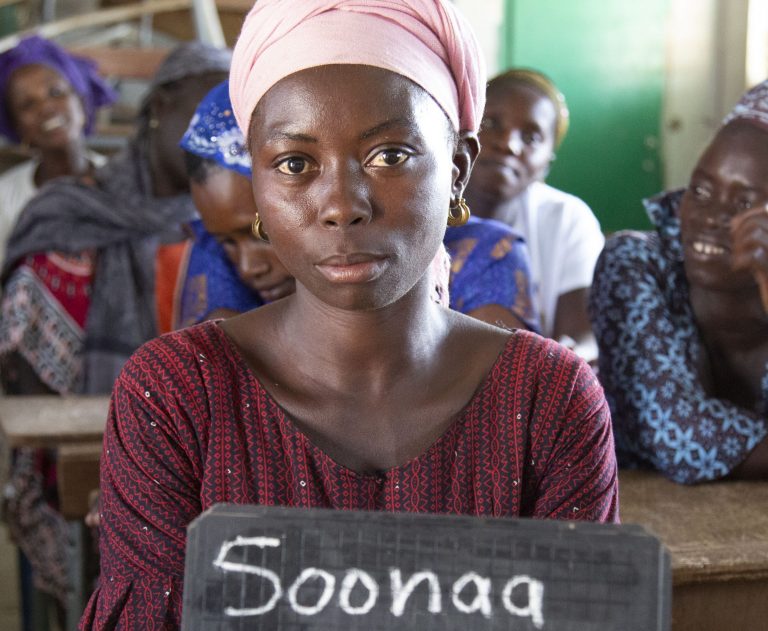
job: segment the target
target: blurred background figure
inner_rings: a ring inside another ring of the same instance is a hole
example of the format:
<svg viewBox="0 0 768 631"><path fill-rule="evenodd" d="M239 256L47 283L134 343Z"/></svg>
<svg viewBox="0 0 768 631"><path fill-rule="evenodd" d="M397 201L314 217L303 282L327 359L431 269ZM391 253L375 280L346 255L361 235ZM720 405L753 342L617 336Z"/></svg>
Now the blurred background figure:
<svg viewBox="0 0 768 631"><path fill-rule="evenodd" d="M106 162L106 158L86 148L86 136L93 131L97 109L113 102L116 95L98 73L93 62L71 54L55 43L37 36L32 36L24 39L12 49L0 54L0 133L10 142L19 143L30 158L0 174L0 260L4 259L6 242L22 209L43 183L61 176L89 176Z"/></svg>
<svg viewBox="0 0 768 631"><path fill-rule="evenodd" d="M598 221L583 201L544 183L555 154L568 129L569 115L564 97L547 77L533 70L512 69L492 79L488 84L486 106L480 132L481 150L466 192L467 201L477 215L498 220L511 226L525 238L530 253L534 292L542 323L542 332L574 349L589 362L596 359L596 348L586 310L586 305L595 262L602 248L604 240Z"/></svg>
<svg viewBox="0 0 768 631"><path fill-rule="evenodd" d="M529 250L522 237L503 223L489 219L470 217L464 225L448 227L443 241L451 257L450 298L451 308L486 322L507 328L521 328L541 333L540 323L534 301Z"/></svg>
<svg viewBox="0 0 768 631"><path fill-rule="evenodd" d="M656 232L620 232L609 238L595 273L590 312L600 348L599 373L611 406L620 466L655 468L674 481L690 484L725 477L768 478L768 285L768 80L743 96L697 162L687 188L665 192L644 203Z"/></svg>
<svg viewBox="0 0 768 631"><path fill-rule="evenodd" d="M3 383L7 394L36 394L109 393L115 377L130 353L145 341L170 328L172 296L178 259L187 238L186 226L195 216L179 140L201 97L227 75L231 52L198 43L187 43L171 52L159 69L142 104L135 136L124 150L88 177L60 178L41 189L22 212L9 240L3 272L3 297L0 318L0 347ZM66 569L67 525L57 510L56 469L53 453L22 448L15 453L6 497L6 516L10 532L24 555L21 565L23 590L28 589L30 575L36 587L56 599L61 620L71 585Z"/></svg>
<svg viewBox="0 0 768 631"><path fill-rule="evenodd" d="M222 80L229 64L229 52L193 42L175 49L161 66L143 102L135 136L127 148L94 174L91 182L79 180L59 181L41 191L25 209L9 242L3 273L5 293L0 326L0 348L5 360L4 378L9 392L107 393L126 357L143 342L171 327L172 283L165 278L187 234L182 228L195 217L182 153L178 143L197 103L210 87Z"/></svg>

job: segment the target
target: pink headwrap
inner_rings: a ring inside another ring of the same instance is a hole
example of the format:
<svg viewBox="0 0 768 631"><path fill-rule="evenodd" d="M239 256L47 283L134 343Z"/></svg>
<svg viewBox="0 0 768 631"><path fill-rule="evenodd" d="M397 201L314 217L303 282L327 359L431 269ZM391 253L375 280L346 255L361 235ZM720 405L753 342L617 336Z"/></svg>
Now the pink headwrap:
<svg viewBox="0 0 768 631"><path fill-rule="evenodd" d="M754 87L743 95L739 101L723 121L723 126L735 120L744 120L753 124L756 124L768 130L768 79Z"/></svg>
<svg viewBox="0 0 768 631"><path fill-rule="evenodd" d="M482 56L473 33L466 21L447 0L258 0L246 17L234 51L230 76L230 94L237 122L247 136L252 114L261 97L279 80L298 71L318 66L334 64L355 64L375 66L403 75L425 89L445 111L457 131L477 131L484 107L486 75Z"/></svg>

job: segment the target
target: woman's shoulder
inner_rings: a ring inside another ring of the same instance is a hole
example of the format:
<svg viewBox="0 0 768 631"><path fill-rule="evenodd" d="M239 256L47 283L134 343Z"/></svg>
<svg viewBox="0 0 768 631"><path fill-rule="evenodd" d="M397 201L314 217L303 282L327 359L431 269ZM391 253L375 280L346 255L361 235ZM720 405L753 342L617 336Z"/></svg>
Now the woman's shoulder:
<svg viewBox="0 0 768 631"><path fill-rule="evenodd" d="M618 266L624 268L631 267L656 268L671 262L664 255L663 247L658 234L654 231L623 230L610 235L606 240L601 257L601 267Z"/></svg>
<svg viewBox="0 0 768 631"><path fill-rule="evenodd" d="M513 373L526 372L526 377L538 379L541 371L559 370L574 374L585 369L591 374L589 366L574 353L555 341L533 332L521 329L509 329L491 325L457 313L462 320L455 333L465 348L464 356L479 361L485 348L485 356L493 358L485 365L490 367L486 373L503 381Z"/></svg>
<svg viewBox="0 0 768 631"><path fill-rule="evenodd" d="M13 165L0 173L0 183L5 185L16 182L20 176L27 177L31 180L35 170L39 164L39 161L32 159L28 159Z"/></svg>
<svg viewBox="0 0 768 631"><path fill-rule="evenodd" d="M515 330L507 338L501 351L488 372L482 388L476 393L476 402L482 402L482 407L493 406L506 417L506 412L522 413L538 424L546 418L568 425L576 415L581 419L606 405L603 391L593 371L587 363L570 350L553 340L529 331Z"/></svg>
<svg viewBox="0 0 768 631"><path fill-rule="evenodd" d="M188 378L190 371L200 372L204 363L206 371L219 370L231 364L230 348L226 338L216 321L207 321L196 325L161 335L145 343L130 357L121 374L120 378L141 373L152 375L155 380Z"/></svg>
<svg viewBox="0 0 768 631"><path fill-rule="evenodd" d="M515 331L509 338L506 343L501 357L517 368L546 370L557 369L566 370L575 374L585 369L591 372L588 364L567 348L554 340L530 331L520 329Z"/></svg>
<svg viewBox="0 0 768 631"><path fill-rule="evenodd" d="M450 227L447 229L444 241L447 247L450 243L471 237L481 243L483 242L494 243L502 239L506 239L512 242L524 240L523 236L508 225L500 221L486 218L479 218L472 216L466 224L462 226Z"/></svg>

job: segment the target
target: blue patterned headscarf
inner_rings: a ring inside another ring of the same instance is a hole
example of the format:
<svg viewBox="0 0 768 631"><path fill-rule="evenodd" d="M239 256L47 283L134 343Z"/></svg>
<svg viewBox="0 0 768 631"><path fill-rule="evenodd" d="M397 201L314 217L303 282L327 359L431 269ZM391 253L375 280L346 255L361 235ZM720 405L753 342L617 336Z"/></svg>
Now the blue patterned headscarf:
<svg viewBox="0 0 768 631"><path fill-rule="evenodd" d="M13 48L0 55L0 134L15 142L20 141L11 115L7 106L7 92L12 74L20 67L35 64L48 66L57 72L68 81L82 101L86 122L84 131L87 135L93 130L97 109L115 101L117 95L98 73L94 62L85 58L73 55L55 43L38 36L31 36L22 40Z"/></svg>
<svg viewBox="0 0 768 631"><path fill-rule="evenodd" d="M179 144L183 149L199 157L212 160L225 169L233 170L249 178L251 177L251 158L245 146L245 139L233 114L229 93L229 81L224 81L209 92L199 104Z"/></svg>

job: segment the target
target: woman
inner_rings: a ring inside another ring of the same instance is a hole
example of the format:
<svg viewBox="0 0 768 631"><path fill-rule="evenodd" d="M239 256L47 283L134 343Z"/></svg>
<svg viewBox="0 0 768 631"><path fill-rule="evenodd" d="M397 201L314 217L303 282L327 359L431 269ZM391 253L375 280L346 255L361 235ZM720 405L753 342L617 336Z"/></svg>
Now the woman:
<svg viewBox="0 0 768 631"><path fill-rule="evenodd" d="M394 0L387 3L287 0L259 0L246 18L234 53L230 81L233 109L252 153L256 230L263 230L297 286L294 294L234 318L188 328L146 344L126 366L116 384L105 440L102 468L102 580L83 617L82 628L130 628L179 625L186 525L205 508L219 501L378 510L572 518L611 521L617 519L615 462L607 405L589 367L561 346L524 331L510 332L441 307L432 298L431 262L442 243L450 207L457 208L478 148L475 132L481 110L484 79L476 41L451 4L440 0Z"/></svg>
<svg viewBox="0 0 768 631"><path fill-rule="evenodd" d="M120 368L132 351L158 333L155 279L161 275L162 242L173 243L187 237L181 226L195 216L178 141L200 97L229 70L230 52L190 43L171 52L158 71L142 106L137 135L123 154L117 156L85 182L81 179L60 179L45 186L24 210L10 238L4 269L5 282L0 320L0 349L5 389L8 394L69 393L109 393ZM71 583L66 571L67 526L58 512L54 458L46 452L21 448L16 454L6 495L8 526L32 566L36 585L64 604Z"/></svg>
<svg viewBox="0 0 768 631"><path fill-rule="evenodd" d="M686 190L667 192L645 202L656 232L623 232L610 238L596 268L590 311L600 349L600 374L612 409L620 461L626 466L654 467L676 482L693 483L727 477L768 479L768 443L766 425L768 407L768 257L768 82L762 83L742 98L701 156Z"/></svg>
<svg viewBox="0 0 768 631"><path fill-rule="evenodd" d="M0 92L3 96L0 106L0 133L11 142L19 143L35 156L0 174L0 261L4 258L6 241L23 207L43 184L57 177L91 175L96 167L102 166L107 160L86 148L85 138L93 129L98 109L113 102L116 95L99 75L93 62L70 54L55 43L32 35L22 40L12 49L0 54Z"/></svg>
<svg viewBox="0 0 768 631"><path fill-rule="evenodd" d="M255 209L250 188L251 160L233 114L227 82L212 90L200 104L181 143L186 152L191 192L203 221L193 223L196 238L188 258L187 271L183 289L177 299L178 328L218 316L228 317L279 298L293 291L293 280L277 258L264 233L254 235L252 228ZM450 307L493 324L539 331L538 320L532 301L527 251L521 237L499 222L470 217L467 224L448 228L444 243L451 258L449 283Z"/></svg>
<svg viewBox="0 0 768 631"><path fill-rule="evenodd" d="M531 268L544 335L557 340L572 348L588 361L596 360L596 350L586 308L594 266L603 245L603 236L596 218L583 201L543 183L568 128L569 113L563 96L546 76L532 70L512 69L492 79L487 88L487 102L480 132L481 150L465 195L475 214L508 223L526 239L531 257Z"/></svg>
<svg viewBox="0 0 768 631"><path fill-rule="evenodd" d="M124 361L142 343L170 327L170 318L157 308L168 303L155 279L168 265L155 265L155 261L173 260L175 251L158 245L179 243L187 236L181 227L194 217L182 153L177 144L200 98L228 70L229 52L198 44L186 44L173 51L161 66L141 107L137 135L126 150L93 175L93 184L80 180L58 181L46 187L30 202L11 236L3 269L4 289L0 327L0 352L4 357L6 385L10 392L108 393Z"/></svg>
<svg viewBox="0 0 768 631"><path fill-rule="evenodd" d="M229 84L226 80L210 91L200 103L180 143L184 150L192 197L202 219L192 223L195 237L188 253L176 306L176 329L217 317L228 317L280 298L294 291L294 281L275 255L271 246L252 233L253 218L256 211L250 185L251 163L243 136L233 116L229 95Z"/></svg>

